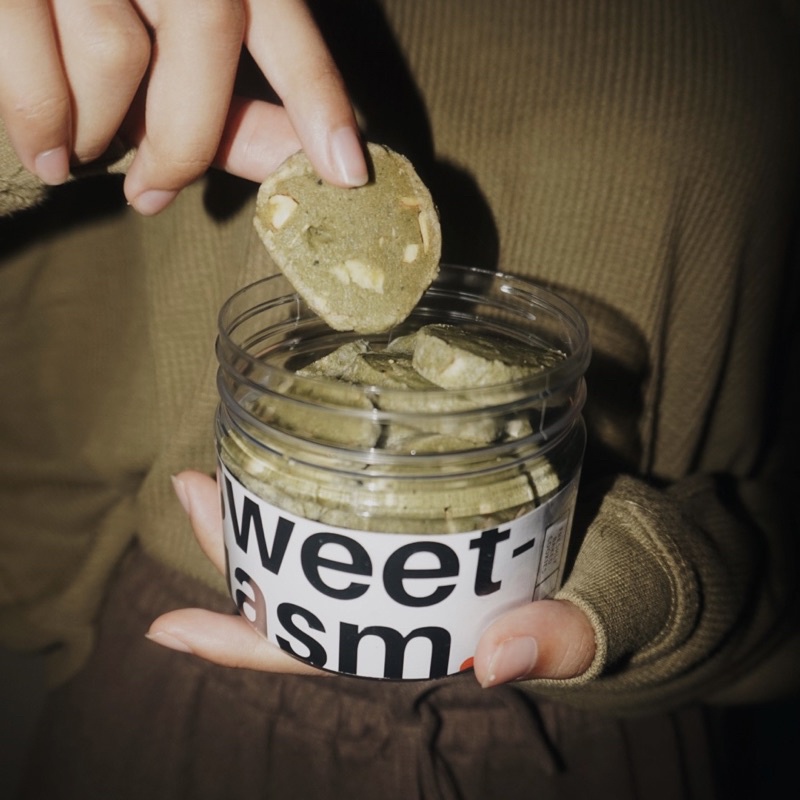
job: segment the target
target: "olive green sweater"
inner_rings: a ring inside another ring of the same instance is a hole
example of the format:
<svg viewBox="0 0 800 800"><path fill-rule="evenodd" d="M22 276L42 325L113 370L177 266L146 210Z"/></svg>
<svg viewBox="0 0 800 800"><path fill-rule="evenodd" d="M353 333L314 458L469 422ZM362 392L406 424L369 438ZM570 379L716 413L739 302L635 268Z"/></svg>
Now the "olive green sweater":
<svg viewBox="0 0 800 800"><path fill-rule="evenodd" d="M799 672L779 651L795 628L796 536L796 372L788 367L796 277L786 268L797 183L796 31L775 4L734 0L727 3L474 0L320 2L320 19L358 107L365 135L408 154L435 195L442 217L445 259L526 275L550 285L577 304L590 322L594 349L586 414L590 437L574 535L582 549L561 595L585 609L597 632L597 656L587 675L569 682L530 681L530 689L576 704L621 713L652 711L698 698L758 696ZM142 219L123 204L119 177L94 175L48 191L21 168L3 135L0 139L0 514L0 634L10 647L47 650L55 682L77 671L93 644L93 621L119 558L136 539L149 555L225 592L222 579L203 558L168 478L183 468L214 469L215 319L220 304L235 289L274 270L251 226L255 185L212 172L156 218Z"/></svg>

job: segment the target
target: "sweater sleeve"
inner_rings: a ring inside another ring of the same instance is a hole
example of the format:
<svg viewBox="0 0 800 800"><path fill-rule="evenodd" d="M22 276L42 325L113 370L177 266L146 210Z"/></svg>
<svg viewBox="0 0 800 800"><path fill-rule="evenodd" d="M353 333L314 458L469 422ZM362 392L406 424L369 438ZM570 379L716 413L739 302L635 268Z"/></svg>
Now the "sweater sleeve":
<svg viewBox="0 0 800 800"><path fill-rule="evenodd" d="M590 520L577 523L576 535L585 534L571 574L558 596L574 603L587 614L596 632L597 654L587 673L569 681L529 681L526 688L579 706L627 714L656 711L699 699L713 703L761 702L796 692L800 675L800 596L796 582L800 560L795 539L799 518L792 500L798 478L794 448L797 442L798 353L796 332L787 360L779 362L786 379L773 395L773 420L762 457L751 472L737 476L736 471L694 472L665 486L643 476L621 475L585 487L582 505Z"/></svg>
<svg viewBox="0 0 800 800"><path fill-rule="evenodd" d="M2 121L0 121L0 216L5 216L13 213L39 204L46 196L46 187L37 177L26 170L19 161L11 145Z"/></svg>
<svg viewBox="0 0 800 800"><path fill-rule="evenodd" d="M94 619L117 563L136 532L135 491L139 476L151 459L154 446L147 394L140 388L153 384L144 310L143 271L138 266L139 216L119 212L118 186L106 179L78 181L75 173L69 186L49 188L21 166L0 125L0 386L0 643L13 650L45 652L48 681L61 682L78 670L94 647ZM109 171L109 162L99 162L86 169L101 174ZM129 436L123 443L120 428Z"/></svg>
<svg viewBox="0 0 800 800"><path fill-rule="evenodd" d="M0 119L0 218L41 204L48 196L49 188L36 176L23 167L11 145L4 125ZM112 147L106 154L93 163L73 170L70 181L85 175L120 174L125 173L136 151Z"/></svg>
<svg viewBox="0 0 800 800"><path fill-rule="evenodd" d="M596 631L597 653L591 668L579 678L565 681L529 681L526 688L578 706L627 714L658 711L700 698L713 701L715 695L727 702L764 699L763 681L754 687L753 670L761 669L771 676L768 694L787 690L787 682L796 680L796 670L786 669L786 647L794 642L786 636L796 629L796 602L790 576L796 559L789 547L787 520L779 521L776 500L765 486L749 481L737 484L722 476L693 476L665 490L656 489L643 480L627 476L616 478L603 494L569 579L557 597L571 601L586 613Z"/></svg>

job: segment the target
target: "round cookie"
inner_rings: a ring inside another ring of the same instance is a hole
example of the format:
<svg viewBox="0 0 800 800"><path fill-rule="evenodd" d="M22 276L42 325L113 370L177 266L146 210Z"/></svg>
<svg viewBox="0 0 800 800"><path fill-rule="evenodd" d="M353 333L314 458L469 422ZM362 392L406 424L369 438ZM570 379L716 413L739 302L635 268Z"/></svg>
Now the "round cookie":
<svg viewBox="0 0 800 800"><path fill-rule="evenodd" d="M386 331L406 318L438 272L441 249L441 231L437 212L429 191L406 158L384 146L370 143L371 180L362 187L345 189L322 182L302 150L289 158L259 187L254 224L271 257L307 304L334 329L371 333Z"/></svg>
<svg viewBox="0 0 800 800"><path fill-rule="evenodd" d="M419 329L416 334L413 355L413 366L420 375L444 389L458 390L507 384L536 374L553 367L565 358L565 354L555 349L539 348L513 341L478 337L461 328L448 324L431 324Z"/></svg>

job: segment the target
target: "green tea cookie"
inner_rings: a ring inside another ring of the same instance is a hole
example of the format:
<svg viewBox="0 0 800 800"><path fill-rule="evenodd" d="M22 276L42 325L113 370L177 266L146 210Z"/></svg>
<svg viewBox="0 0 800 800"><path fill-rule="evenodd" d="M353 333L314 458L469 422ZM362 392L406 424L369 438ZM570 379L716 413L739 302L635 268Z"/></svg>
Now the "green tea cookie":
<svg viewBox="0 0 800 800"><path fill-rule="evenodd" d="M475 336L461 328L444 324L432 324L422 328L417 332L413 357L414 368L424 377L444 389L456 390L501 385L525 378L553 367L566 357L560 351L524 345L518 342Z"/></svg>
<svg viewBox="0 0 800 800"><path fill-rule="evenodd" d="M337 445L371 447L375 445L381 432L380 426L367 415L351 414L351 410L371 412L373 408L372 404L359 388L345 381L331 380L313 382L287 379L273 391L257 399L248 409L255 418L275 429L290 432L302 438L326 442Z"/></svg>
<svg viewBox="0 0 800 800"><path fill-rule="evenodd" d="M254 224L272 259L308 305L334 329L371 333L386 331L406 318L438 272L441 249L441 233L437 211L429 192L406 158L381 145L368 144L373 176L366 186L346 189L326 184L317 175L304 152L293 154L259 189Z"/></svg>

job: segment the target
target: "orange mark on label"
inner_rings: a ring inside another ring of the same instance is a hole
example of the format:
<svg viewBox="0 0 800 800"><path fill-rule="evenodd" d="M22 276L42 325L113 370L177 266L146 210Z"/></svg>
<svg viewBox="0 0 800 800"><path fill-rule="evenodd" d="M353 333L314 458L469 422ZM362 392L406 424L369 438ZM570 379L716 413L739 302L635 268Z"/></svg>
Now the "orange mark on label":
<svg viewBox="0 0 800 800"><path fill-rule="evenodd" d="M473 668L474 662L474 657L469 657L462 663L460 667L460 671L465 671L469 669Z"/></svg>

